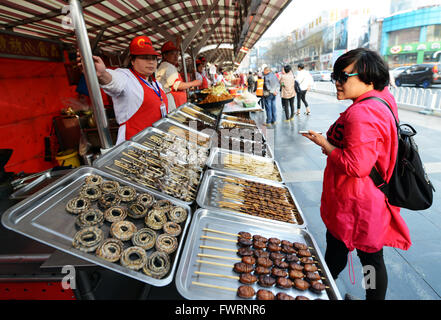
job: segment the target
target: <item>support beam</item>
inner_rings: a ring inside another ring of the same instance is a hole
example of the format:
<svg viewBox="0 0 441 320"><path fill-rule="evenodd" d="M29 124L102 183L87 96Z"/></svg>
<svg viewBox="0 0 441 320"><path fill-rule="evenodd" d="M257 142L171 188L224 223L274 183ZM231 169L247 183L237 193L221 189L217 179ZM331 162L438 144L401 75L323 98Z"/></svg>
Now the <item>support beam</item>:
<svg viewBox="0 0 441 320"><path fill-rule="evenodd" d="M191 42L199 31L200 31L202 27L210 16L212 12L219 2L221 0L214 0L214 1L210 7L205 13L198 21L196 24L192 29L185 37L182 45L184 52L187 50Z"/></svg>
<svg viewBox="0 0 441 320"><path fill-rule="evenodd" d="M210 62L214 57L216 53L216 52L222 43L221 41L216 47L213 51L212 49L212 51L208 57L206 57L207 62Z"/></svg>
<svg viewBox="0 0 441 320"><path fill-rule="evenodd" d="M89 95L91 99L93 112L101 144L102 151L104 151L111 148L113 144L110 133L109 125L105 111L97 76L93 59L92 58L92 52L81 6L78 0L69 0L72 21L75 28L75 33L77 38L77 42L83 65L83 70L85 77L87 86L89 91Z"/></svg>
<svg viewBox="0 0 441 320"><path fill-rule="evenodd" d="M93 55L96 50L98 46L99 41L100 42L103 35L105 31L103 28L93 40L91 43L91 48Z"/></svg>

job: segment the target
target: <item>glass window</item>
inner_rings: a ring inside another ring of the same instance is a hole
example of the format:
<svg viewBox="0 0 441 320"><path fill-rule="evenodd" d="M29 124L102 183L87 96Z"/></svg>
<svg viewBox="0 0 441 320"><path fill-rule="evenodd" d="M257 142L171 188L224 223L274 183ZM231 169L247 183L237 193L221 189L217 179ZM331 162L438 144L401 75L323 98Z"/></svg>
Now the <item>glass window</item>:
<svg viewBox="0 0 441 320"><path fill-rule="evenodd" d="M437 51L433 51L429 52L425 52L423 62L425 63L438 62L439 60L439 56L438 56L435 58L433 58L433 54Z"/></svg>
<svg viewBox="0 0 441 320"><path fill-rule="evenodd" d="M437 41L441 41L441 24L437 24L439 25L432 25L427 27L427 40L428 42Z"/></svg>
<svg viewBox="0 0 441 320"><path fill-rule="evenodd" d="M406 43L410 43L419 42L420 37L420 33L421 27L416 27L418 28L411 28L394 31L389 33L389 41L388 46L400 45Z"/></svg>

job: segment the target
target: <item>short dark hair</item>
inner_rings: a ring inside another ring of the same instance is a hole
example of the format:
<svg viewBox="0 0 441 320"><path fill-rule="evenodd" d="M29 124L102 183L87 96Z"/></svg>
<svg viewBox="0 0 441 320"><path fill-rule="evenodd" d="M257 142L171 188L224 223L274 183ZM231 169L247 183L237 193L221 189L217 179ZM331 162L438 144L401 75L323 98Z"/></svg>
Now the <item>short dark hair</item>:
<svg viewBox="0 0 441 320"><path fill-rule="evenodd" d="M373 84L375 90L381 91L390 83L389 69L383 58L375 51L364 48L357 48L344 54L337 59L334 65L333 72L336 74L343 72L344 68L354 63L354 69L350 72L358 72L358 78L363 82L367 84Z"/></svg>
<svg viewBox="0 0 441 320"><path fill-rule="evenodd" d="M285 73L289 73L291 70L291 66L290 65L286 65L285 67L284 65L284 69Z"/></svg>
<svg viewBox="0 0 441 320"><path fill-rule="evenodd" d="M303 63L299 63L298 66L298 68L303 69L304 69L304 64Z"/></svg>

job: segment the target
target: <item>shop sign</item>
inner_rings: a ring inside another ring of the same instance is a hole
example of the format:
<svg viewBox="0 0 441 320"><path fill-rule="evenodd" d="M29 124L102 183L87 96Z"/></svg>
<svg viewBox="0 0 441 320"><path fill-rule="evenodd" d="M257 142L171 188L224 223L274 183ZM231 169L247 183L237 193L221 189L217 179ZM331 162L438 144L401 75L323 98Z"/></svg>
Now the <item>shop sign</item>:
<svg viewBox="0 0 441 320"><path fill-rule="evenodd" d="M20 58L51 61L63 61L62 49L60 43L25 35L19 35L15 33L4 32L0 32L0 56L12 58Z"/></svg>
<svg viewBox="0 0 441 320"><path fill-rule="evenodd" d="M424 51L431 50L429 51L438 50L441 48L441 42L426 42L424 43L417 43L398 45L393 46L388 48L388 52L391 54L408 53L414 53L420 51Z"/></svg>

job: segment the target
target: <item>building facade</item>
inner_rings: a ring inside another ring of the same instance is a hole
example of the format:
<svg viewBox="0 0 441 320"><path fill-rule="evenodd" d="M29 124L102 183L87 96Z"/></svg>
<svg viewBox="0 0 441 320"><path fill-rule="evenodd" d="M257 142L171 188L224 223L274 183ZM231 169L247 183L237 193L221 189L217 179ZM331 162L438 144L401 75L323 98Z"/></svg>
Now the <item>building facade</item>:
<svg viewBox="0 0 441 320"><path fill-rule="evenodd" d="M440 60L440 56L434 57L434 53L441 50L441 6L431 6L401 13L398 13L389 17L384 18L382 26L381 52L391 69L399 66L434 62Z"/></svg>

